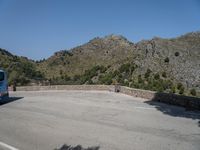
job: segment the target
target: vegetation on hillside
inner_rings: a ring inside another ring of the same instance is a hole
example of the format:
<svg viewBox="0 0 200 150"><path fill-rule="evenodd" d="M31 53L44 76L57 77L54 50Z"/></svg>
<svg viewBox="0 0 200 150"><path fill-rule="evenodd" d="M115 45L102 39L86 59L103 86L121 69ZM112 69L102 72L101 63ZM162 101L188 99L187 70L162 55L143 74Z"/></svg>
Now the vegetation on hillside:
<svg viewBox="0 0 200 150"><path fill-rule="evenodd" d="M176 93L185 95L198 96L200 95L200 78L199 74L200 66L200 32L195 32L184 35L177 38L170 39L154 38L150 40L143 40L137 43L130 42L122 36L112 35L101 38L94 38L87 43L69 50L64 50L56 52L55 54L47 59L44 59L40 61L34 61L26 58L13 55L6 50L0 49L0 67L8 72L8 76L9 84L26 85L48 80L50 84L105 84L109 85L118 83L125 86L155 91Z"/></svg>
<svg viewBox="0 0 200 150"><path fill-rule="evenodd" d="M146 70L145 74L142 74L135 76L135 70L139 67L135 64L127 63L126 64L122 64L117 70L113 70L108 66L109 67L99 66L95 66L89 70L86 70L84 74L80 75L76 75L72 77L65 75L61 72L60 77L52 78L50 79L50 83L55 85L60 84L103 84L108 85L119 84L123 86L129 86L127 87L142 89L154 91L171 93L175 93L183 95L197 96L197 93L195 89L185 89L185 88L182 83L178 83L176 82L172 79L168 77L167 76L166 72L158 73L160 72L154 73L149 69Z"/></svg>
<svg viewBox="0 0 200 150"><path fill-rule="evenodd" d="M44 74L37 70L34 62L24 57L20 57L12 55L12 54L7 51L3 49L0 49L0 68L6 71L8 75L8 79L9 85L15 84L20 85L26 85L32 81L37 80L44 80Z"/></svg>

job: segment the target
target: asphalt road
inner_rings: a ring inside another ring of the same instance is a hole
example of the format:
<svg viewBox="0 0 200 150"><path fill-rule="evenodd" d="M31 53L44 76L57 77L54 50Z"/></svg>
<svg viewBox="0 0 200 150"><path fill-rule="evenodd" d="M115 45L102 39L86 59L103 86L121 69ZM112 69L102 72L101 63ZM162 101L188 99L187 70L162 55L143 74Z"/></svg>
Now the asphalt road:
<svg viewBox="0 0 200 150"><path fill-rule="evenodd" d="M84 147L93 146L100 146L100 150L200 150L200 128L199 126L200 112L187 112L182 108L154 102L147 102L143 99L136 98L118 93L94 91L41 91L39 92L21 92L11 93L12 98L8 101L1 102L0 107L0 150L6 149L5 144L12 147L7 149L15 150L14 148L22 150L52 150L61 146L65 143L71 145L76 145L80 144Z"/></svg>

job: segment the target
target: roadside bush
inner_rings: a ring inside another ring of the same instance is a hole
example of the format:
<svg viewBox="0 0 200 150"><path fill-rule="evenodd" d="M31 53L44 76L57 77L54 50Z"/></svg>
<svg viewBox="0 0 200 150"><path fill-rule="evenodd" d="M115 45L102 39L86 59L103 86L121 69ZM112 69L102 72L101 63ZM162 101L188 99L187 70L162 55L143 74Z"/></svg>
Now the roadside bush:
<svg viewBox="0 0 200 150"><path fill-rule="evenodd" d="M171 88L173 85L173 83L169 80L161 80L162 85L164 90L171 89Z"/></svg>
<svg viewBox="0 0 200 150"><path fill-rule="evenodd" d="M163 85L163 81L161 80L153 80L153 85L152 83L153 89L152 90L160 92L163 92L164 90Z"/></svg>
<svg viewBox="0 0 200 150"><path fill-rule="evenodd" d="M170 90L170 93L176 93L176 87L174 86L172 86Z"/></svg>
<svg viewBox="0 0 200 150"><path fill-rule="evenodd" d="M180 90L183 86L183 84L182 83L178 83L177 85L177 89Z"/></svg>
<svg viewBox="0 0 200 150"><path fill-rule="evenodd" d="M99 76L99 80L101 84L105 84L108 85L112 84L112 80L113 76L112 78L112 73L110 72L104 75Z"/></svg>
<svg viewBox="0 0 200 150"><path fill-rule="evenodd" d="M94 84L92 80L90 78L87 83L88 84Z"/></svg>
<svg viewBox="0 0 200 150"><path fill-rule="evenodd" d="M185 93L184 92L185 88L182 86L179 91L179 95L180 93L181 95Z"/></svg>
<svg viewBox="0 0 200 150"><path fill-rule="evenodd" d="M192 89L191 88L190 93L192 96L196 96L196 90L194 89Z"/></svg>
<svg viewBox="0 0 200 150"><path fill-rule="evenodd" d="M117 76L117 82L122 85L123 85L124 81L124 79L123 79L121 74Z"/></svg>

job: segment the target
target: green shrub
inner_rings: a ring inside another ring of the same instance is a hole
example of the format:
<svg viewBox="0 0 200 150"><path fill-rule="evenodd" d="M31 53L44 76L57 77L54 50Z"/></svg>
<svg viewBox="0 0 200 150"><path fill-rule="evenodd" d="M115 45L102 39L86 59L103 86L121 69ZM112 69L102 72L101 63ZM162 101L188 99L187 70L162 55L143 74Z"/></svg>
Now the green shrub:
<svg viewBox="0 0 200 150"><path fill-rule="evenodd" d="M166 72L163 72L162 75L163 78L166 78L167 77Z"/></svg>
<svg viewBox="0 0 200 150"><path fill-rule="evenodd" d="M152 84L152 90L160 92L163 92L164 90L162 83L162 79L161 81L159 80L154 80Z"/></svg>
<svg viewBox="0 0 200 150"><path fill-rule="evenodd" d="M155 81L156 80L159 80L160 78L159 72L158 74L157 72L154 76Z"/></svg>
<svg viewBox="0 0 200 150"><path fill-rule="evenodd" d="M176 87L174 86L172 86L170 90L171 93L176 93Z"/></svg>
<svg viewBox="0 0 200 150"><path fill-rule="evenodd" d="M133 64L130 68L130 72L133 73L135 70L136 66Z"/></svg>
<svg viewBox="0 0 200 150"><path fill-rule="evenodd" d="M122 85L124 81L122 77L121 76L117 76L117 82Z"/></svg>
<svg viewBox="0 0 200 150"><path fill-rule="evenodd" d="M130 69L129 69L131 65L129 64L131 63L126 63L128 64L122 64L119 69L119 70L121 73L126 72L126 73L130 71Z"/></svg>
<svg viewBox="0 0 200 150"><path fill-rule="evenodd" d="M183 84L182 83L178 83L177 85L177 89L180 90L183 86Z"/></svg>
<svg viewBox="0 0 200 150"><path fill-rule="evenodd" d="M123 83L124 86L129 86L129 82L126 78L124 81L124 85Z"/></svg>
<svg viewBox="0 0 200 150"><path fill-rule="evenodd" d="M138 83L143 83L142 76L140 75L138 75Z"/></svg>
<svg viewBox="0 0 200 150"><path fill-rule="evenodd" d="M59 72L60 75L63 75L63 71L61 69Z"/></svg>
<svg viewBox="0 0 200 150"><path fill-rule="evenodd" d="M116 69L113 73L113 77L120 76L121 75L119 71L117 70Z"/></svg>
<svg viewBox="0 0 200 150"><path fill-rule="evenodd" d="M108 85L112 84L112 82L113 74L110 72L104 75L99 76L99 80L101 84L105 84Z"/></svg>
<svg viewBox="0 0 200 150"><path fill-rule="evenodd" d="M196 94L197 94L195 89L191 89L190 92L191 95L196 96Z"/></svg>
<svg viewBox="0 0 200 150"><path fill-rule="evenodd" d="M94 84L92 80L90 79L89 79L87 84Z"/></svg>
<svg viewBox="0 0 200 150"><path fill-rule="evenodd" d="M73 56L73 53L69 51L63 51L63 57L64 55Z"/></svg>
<svg viewBox="0 0 200 150"><path fill-rule="evenodd" d="M64 78L65 81L68 81L72 79L67 75L65 75Z"/></svg>
<svg viewBox="0 0 200 150"><path fill-rule="evenodd" d="M145 78L148 78L150 75L152 71L148 68L145 74Z"/></svg>
<svg viewBox="0 0 200 150"><path fill-rule="evenodd" d="M173 85L171 81L169 80L162 80L161 82L164 90L170 89L172 86Z"/></svg>
<svg viewBox="0 0 200 150"><path fill-rule="evenodd" d="M107 69L106 67L102 66L99 67L100 73L105 73Z"/></svg>
<svg viewBox="0 0 200 150"><path fill-rule="evenodd" d="M158 93L159 92L163 92L164 90L163 86L161 85L160 84L157 88Z"/></svg>
<svg viewBox="0 0 200 150"><path fill-rule="evenodd" d="M179 94L182 94L180 95L184 94L184 92L185 88L182 86L179 90Z"/></svg>
<svg viewBox="0 0 200 150"><path fill-rule="evenodd" d="M80 80L81 76L80 78L80 75L75 75L73 78L74 81L76 81Z"/></svg>

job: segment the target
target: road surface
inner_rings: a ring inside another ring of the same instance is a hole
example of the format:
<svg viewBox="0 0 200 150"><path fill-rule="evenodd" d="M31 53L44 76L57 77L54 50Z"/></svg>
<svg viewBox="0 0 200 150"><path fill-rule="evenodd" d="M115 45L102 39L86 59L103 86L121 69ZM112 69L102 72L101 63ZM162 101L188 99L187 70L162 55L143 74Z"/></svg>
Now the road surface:
<svg viewBox="0 0 200 150"><path fill-rule="evenodd" d="M198 123L200 118L200 112L186 112L183 108L154 102L148 102L143 99L131 97L123 94L103 91L39 91L37 92L16 92L10 94L12 98L8 101L1 102L0 107L0 150L12 149L13 148L21 150L52 150L60 147L64 144L75 145L81 144L83 147L94 146L100 146L100 150L200 150L200 128ZM5 144L11 147L5 147Z"/></svg>

